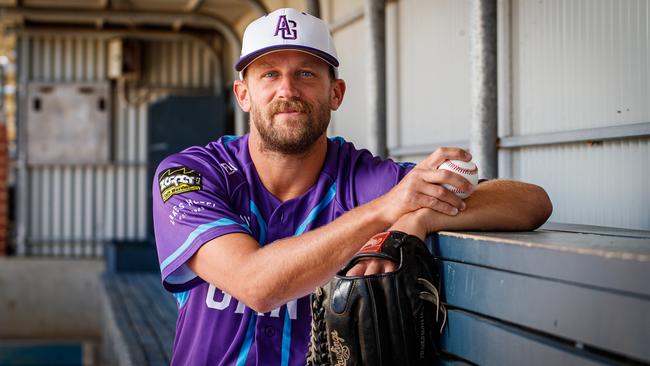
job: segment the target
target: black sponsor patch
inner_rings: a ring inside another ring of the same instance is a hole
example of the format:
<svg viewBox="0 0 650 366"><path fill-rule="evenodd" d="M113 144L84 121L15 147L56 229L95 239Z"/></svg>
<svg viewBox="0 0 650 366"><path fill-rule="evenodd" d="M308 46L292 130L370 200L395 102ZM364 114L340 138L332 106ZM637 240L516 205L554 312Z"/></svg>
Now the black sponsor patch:
<svg viewBox="0 0 650 366"><path fill-rule="evenodd" d="M183 167L176 167L167 169L160 173L158 177L162 201L165 202L175 195L193 191L200 191L202 188L202 176L194 170Z"/></svg>

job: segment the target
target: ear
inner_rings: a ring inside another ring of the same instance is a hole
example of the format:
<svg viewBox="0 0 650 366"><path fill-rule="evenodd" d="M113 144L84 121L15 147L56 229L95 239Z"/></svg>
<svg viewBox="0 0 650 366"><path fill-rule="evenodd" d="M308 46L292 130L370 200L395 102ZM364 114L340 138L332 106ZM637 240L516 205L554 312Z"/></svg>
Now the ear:
<svg viewBox="0 0 650 366"><path fill-rule="evenodd" d="M233 90L236 97L239 105L244 112L250 112L250 97L247 85L245 81L241 80L235 80L233 86Z"/></svg>
<svg viewBox="0 0 650 366"><path fill-rule="evenodd" d="M341 79L336 79L331 82L330 103L330 108L335 111L339 108L342 103L346 88L345 82Z"/></svg>

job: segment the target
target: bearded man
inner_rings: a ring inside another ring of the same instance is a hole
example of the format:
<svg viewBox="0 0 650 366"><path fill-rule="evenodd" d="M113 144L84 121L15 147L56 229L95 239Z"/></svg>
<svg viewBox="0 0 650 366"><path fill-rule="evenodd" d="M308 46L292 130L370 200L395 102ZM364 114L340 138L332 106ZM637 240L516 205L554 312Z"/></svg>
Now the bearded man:
<svg viewBox="0 0 650 366"><path fill-rule="evenodd" d="M471 160L471 154L459 148L440 148L416 165L383 160L341 138L326 137L331 112L342 104L347 86L337 75L339 63L327 25L319 19L294 9L279 9L251 23L245 31L241 58L235 67L242 77L234 83L234 93L241 108L250 114L250 133L243 136L226 136L203 147L193 147L166 158L158 168L153 188L155 233L164 287L175 294L179 309L172 365L304 365L308 346L311 316L309 294L332 277L373 235L391 228L424 238L426 234L444 229L503 230L531 230L542 224L550 215L551 205L544 190L534 185L510 181L490 181L480 184L465 202L442 186L446 183L470 192L472 185L459 175L436 168L446 160ZM393 262L375 259L363 261L349 271L349 275L370 274L395 270Z"/></svg>

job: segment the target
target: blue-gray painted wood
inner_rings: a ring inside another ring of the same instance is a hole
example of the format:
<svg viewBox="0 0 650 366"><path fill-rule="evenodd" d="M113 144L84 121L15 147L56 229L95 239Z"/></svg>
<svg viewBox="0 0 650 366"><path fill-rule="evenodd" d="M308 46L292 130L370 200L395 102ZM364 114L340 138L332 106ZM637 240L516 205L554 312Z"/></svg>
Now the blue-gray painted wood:
<svg viewBox="0 0 650 366"><path fill-rule="evenodd" d="M171 295L163 289L159 281L154 288L146 278L155 276L148 276L138 275L136 276L128 276L132 286L140 290L143 307L147 310L147 315L150 320L150 326L155 329L155 334L167 362L171 361L173 343L175 332L175 324L177 315L177 311ZM171 302L174 307L172 310L166 305Z"/></svg>
<svg viewBox="0 0 650 366"><path fill-rule="evenodd" d="M617 364L616 360L606 358L588 353L582 349L575 347L503 324L459 310L448 310L448 324L443 333L442 346L445 351L479 365L524 365L528 366L567 365L608 365Z"/></svg>
<svg viewBox="0 0 650 366"><path fill-rule="evenodd" d="M535 276L602 288L614 291L627 292L646 297L650 296L650 239L631 237L544 231L504 233L466 233L442 232L432 240L432 250L436 256L444 259L490 267Z"/></svg>
<svg viewBox="0 0 650 366"><path fill-rule="evenodd" d="M124 299L120 294L115 276L105 276L103 282L104 286L103 303L103 329L104 355L106 363L120 366L143 365L147 364L146 358L138 342L135 332L131 330L132 325L129 319L128 311Z"/></svg>
<svg viewBox="0 0 650 366"><path fill-rule="evenodd" d="M434 365L439 366L472 366L472 364L463 360L458 360L443 356L442 358L437 359L434 363Z"/></svg>
<svg viewBox="0 0 650 366"><path fill-rule="evenodd" d="M139 286L135 276L127 275L125 278L125 287L129 292L130 298L137 310L139 317L139 321L134 325L148 330L149 336L142 341L144 345L152 365L168 365L171 360L171 350L173 341L173 337L169 337L170 324L165 324L161 322L157 312L155 312L154 299L148 298L146 289Z"/></svg>
<svg viewBox="0 0 650 366"><path fill-rule="evenodd" d="M591 234L604 235L616 237L629 237L650 239L650 231L644 230L636 230L620 228L589 225L560 223L552 222L548 222L541 226L539 231L556 231L573 233L577 235L582 234Z"/></svg>
<svg viewBox="0 0 650 366"><path fill-rule="evenodd" d="M105 331L104 338L109 352L123 353L116 357L109 359L110 363L121 365L168 365L171 359L177 312L173 297L161 287L159 274L152 273L129 273L104 276L104 290Z"/></svg>
<svg viewBox="0 0 650 366"><path fill-rule="evenodd" d="M40 366L44 365L55 366L59 365L64 366L84 365L83 348L82 343L62 342L11 342L3 341L0 345L0 365Z"/></svg>
<svg viewBox="0 0 650 366"><path fill-rule="evenodd" d="M650 363L650 300L617 292L607 291L560 281L546 279L456 262L442 261L441 266L443 288L442 293L443 301L456 307L489 316L559 337L576 341L598 348L644 361Z"/></svg>
<svg viewBox="0 0 650 366"><path fill-rule="evenodd" d="M165 365L162 349L157 344L154 329L151 329L145 318L144 312L147 309L141 309L139 305L135 302L139 294L135 292L123 281L117 281L118 296L122 296L124 300L130 327L126 328L125 331L130 331L135 334L136 344L142 351L146 359L148 365Z"/></svg>

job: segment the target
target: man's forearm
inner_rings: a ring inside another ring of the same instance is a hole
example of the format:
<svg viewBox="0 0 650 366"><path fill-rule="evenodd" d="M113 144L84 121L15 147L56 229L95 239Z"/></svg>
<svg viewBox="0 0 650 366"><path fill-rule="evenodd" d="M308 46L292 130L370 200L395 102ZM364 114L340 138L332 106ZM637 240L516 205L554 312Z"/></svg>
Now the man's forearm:
<svg viewBox="0 0 650 366"><path fill-rule="evenodd" d="M317 286L324 283L336 273L346 262L371 236L388 228L390 223L383 214L383 201L379 199L349 211L331 223L301 235L278 240L262 247L252 237L242 234L233 234L217 238L202 246L194 257L188 263L191 269L204 280L227 292L257 311L264 312L272 310L290 300L310 293Z"/></svg>
<svg viewBox="0 0 650 366"><path fill-rule="evenodd" d="M505 180L493 180L479 184L473 194L465 200L467 207L463 212L456 216L441 215L431 210L420 210L418 214L427 232L436 232L444 230L508 231L524 231L533 230L542 225L552 213L552 204L547 194L541 187L527 183Z"/></svg>

